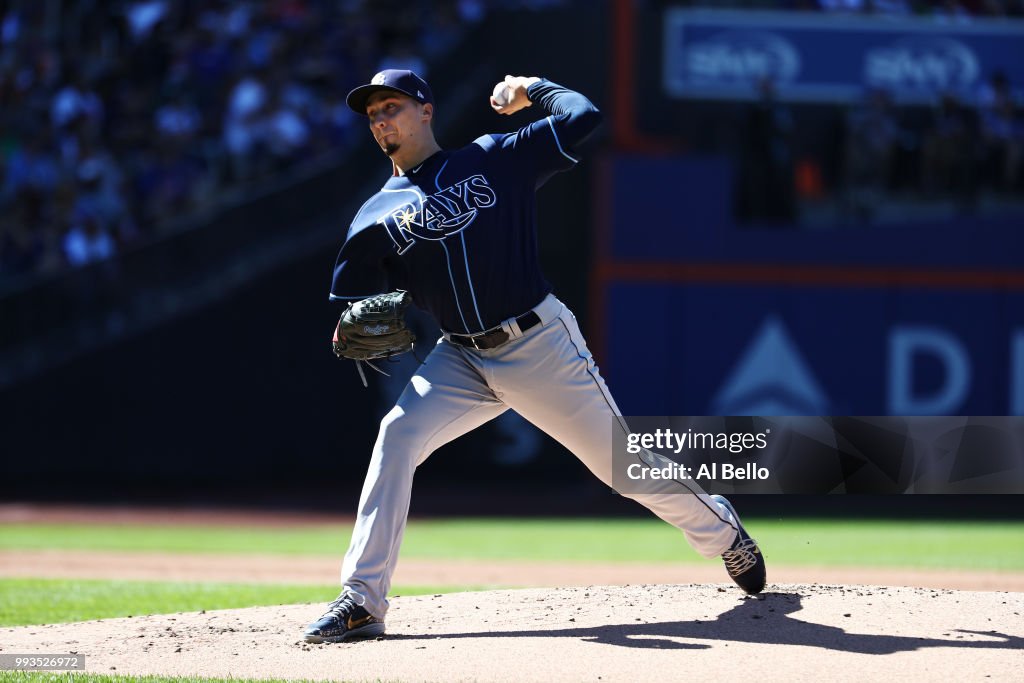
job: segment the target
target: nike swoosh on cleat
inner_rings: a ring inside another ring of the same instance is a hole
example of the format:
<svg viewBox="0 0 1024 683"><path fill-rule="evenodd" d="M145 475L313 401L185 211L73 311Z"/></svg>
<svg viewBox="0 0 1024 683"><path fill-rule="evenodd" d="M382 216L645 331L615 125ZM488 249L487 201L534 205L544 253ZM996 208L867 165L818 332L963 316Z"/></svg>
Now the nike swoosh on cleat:
<svg viewBox="0 0 1024 683"><path fill-rule="evenodd" d="M373 615L367 615L367 616L354 621L350 616L347 624L347 629L351 630L357 628L366 624L373 620Z"/></svg>

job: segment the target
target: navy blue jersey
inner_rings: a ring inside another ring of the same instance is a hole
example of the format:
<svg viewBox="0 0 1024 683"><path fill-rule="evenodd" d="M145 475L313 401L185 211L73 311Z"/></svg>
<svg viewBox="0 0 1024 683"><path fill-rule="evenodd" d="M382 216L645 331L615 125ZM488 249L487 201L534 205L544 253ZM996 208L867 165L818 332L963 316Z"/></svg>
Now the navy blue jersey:
<svg viewBox="0 0 1024 683"><path fill-rule="evenodd" d="M551 114L513 133L484 135L462 149L439 151L402 176L393 177L358 210L336 262L330 297L334 300L354 300L397 289L409 290L417 306L431 313L445 331L463 334L481 332L534 307L552 290L539 268L536 239L535 191L555 173L572 167L576 162L574 147L596 128L602 115L584 96L543 79L528 89L529 100Z"/></svg>

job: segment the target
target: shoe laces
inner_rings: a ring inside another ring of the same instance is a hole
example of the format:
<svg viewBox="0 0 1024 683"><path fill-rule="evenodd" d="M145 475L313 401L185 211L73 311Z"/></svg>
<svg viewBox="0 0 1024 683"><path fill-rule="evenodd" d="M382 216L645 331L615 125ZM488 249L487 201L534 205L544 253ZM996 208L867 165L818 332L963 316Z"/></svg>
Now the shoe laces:
<svg viewBox="0 0 1024 683"><path fill-rule="evenodd" d="M721 554L728 572L732 576L737 576L745 572L757 564L757 559L756 554L759 550L756 541L751 538L744 539L728 550Z"/></svg>
<svg viewBox="0 0 1024 683"><path fill-rule="evenodd" d="M355 599L351 594L346 592L342 594L328 605L328 609L323 616L332 616L341 619L343 615L347 615L358 606Z"/></svg>

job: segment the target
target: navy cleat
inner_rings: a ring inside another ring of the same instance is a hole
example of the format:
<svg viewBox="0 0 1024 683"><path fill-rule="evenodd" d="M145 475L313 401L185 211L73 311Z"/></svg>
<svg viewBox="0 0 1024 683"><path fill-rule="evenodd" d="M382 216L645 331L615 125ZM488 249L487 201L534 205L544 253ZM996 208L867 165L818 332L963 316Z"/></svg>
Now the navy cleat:
<svg viewBox="0 0 1024 683"><path fill-rule="evenodd" d="M728 573L737 585L749 594L759 594L766 586L766 566L764 558L755 540L748 535L731 503L725 497L712 494L711 498L728 509L738 526L738 533L736 539L730 548L721 554Z"/></svg>
<svg viewBox="0 0 1024 683"><path fill-rule="evenodd" d="M384 634L385 628L384 622L371 615L362 606L357 604L352 593L343 592L337 599L329 603L327 612L318 620L308 626L304 633L304 640L309 643L342 642L359 639L374 638Z"/></svg>

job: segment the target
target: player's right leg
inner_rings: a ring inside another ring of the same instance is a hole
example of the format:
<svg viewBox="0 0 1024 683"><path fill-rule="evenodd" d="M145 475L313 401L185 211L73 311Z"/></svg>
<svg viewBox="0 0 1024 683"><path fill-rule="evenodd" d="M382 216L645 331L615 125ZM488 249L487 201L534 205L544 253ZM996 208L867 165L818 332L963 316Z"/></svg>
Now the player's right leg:
<svg viewBox="0 0 1024 683"><path fill-rule="evenodd" d="M342 566L342 593L320 620L310 625L305 634L308 642L334 641L380 635L388 606L387 597L406 524L415 468L440 446L500 415L508 408L498 400L476 369L468 363L460 348L442 340L431 352L424 363L410 380L393 409L383 418L364 482L351 541ZM381 624L363 632L363 627Z"/></svg>
<svg viewBox="0 0 1024 683"><path fill-rule="evenodd" d="M530 329L522 339L510 344L495 366L496 385L503 389L502 398L510 407L565 446L607 485L613 486L612 428L629 431L600 374L572 313L562 306L557 315L542 328ZM692 547L705 558L722 557L731 578L749 594L763 590L765 570L763 557L743 528L732 506L719 497L709 496L692 481L648 480L643 490L623 491L623 495L639 502L661 518L681 530Z"/></svg>

